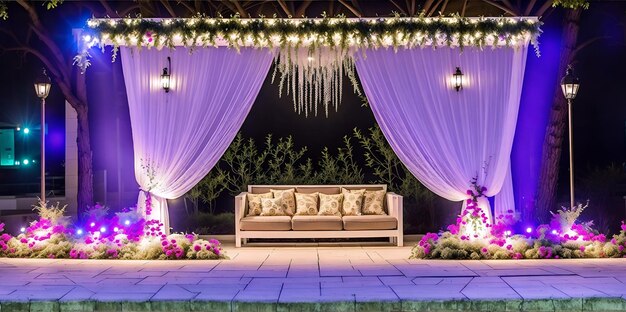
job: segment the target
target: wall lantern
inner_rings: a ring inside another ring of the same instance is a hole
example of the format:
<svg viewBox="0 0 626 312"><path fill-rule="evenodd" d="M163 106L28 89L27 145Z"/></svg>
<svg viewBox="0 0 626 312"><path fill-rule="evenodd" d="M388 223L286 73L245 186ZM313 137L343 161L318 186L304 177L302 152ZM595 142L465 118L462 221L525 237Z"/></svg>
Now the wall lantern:
<svg viewBox="0 0 626 312"><path fill-rule="evenodd" d="M574 75L572 65L568 65L566 72L566 75L562 78L560 83L564 97L568 100L574 100L577 94L579 87L579 78Z"/></svg>
<svg viewBox="0 0 626 312"><path fill-rule="evenodd" d="M168 63L168 67L163 68L163 72L161 76L161 81L162 87L165 91L167 93L169 92L171 84L171 59L168 55L167 59Z"/></svg>
<svg viewBox="0 0 626 312"><path fill-rule="evenodd" d="M454 88L455 88L457 92L463 89L463 74L460 69L460 67L456 67L456 71L454 73L452 77L452 84Z"/></svg>
<svg viewBox="0 0 626 312"><path fill-rule="evenodd" d="M51 86L51 80L47 75L45 69L43 69L41 74L35 79L34 85L36 93L36 94L39 98L44 99L48 97Z"/></svg>

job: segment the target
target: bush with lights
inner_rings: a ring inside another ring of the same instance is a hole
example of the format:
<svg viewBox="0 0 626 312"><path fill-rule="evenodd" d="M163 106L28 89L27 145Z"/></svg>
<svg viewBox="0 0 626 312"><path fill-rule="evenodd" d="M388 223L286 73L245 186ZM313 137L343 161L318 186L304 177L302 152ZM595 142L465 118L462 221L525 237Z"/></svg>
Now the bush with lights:
<svg viewBox="0 0 626 312"><path fill-rule="evenodd" d="M592 228L594 222L580 223L575 222L580 214L587 206L582 204L571 208L563 208L552 214L552 221L548 224L543 224L534 229L530 227L525 228L522 234L514 234L515 221L511 210L505 215L498 216L493 224L489 224L482 210L477 203L477 198L482 197L485 190L475 185L467 193L472 197L467 200L467 207L457 219L456 223L448 226L446 231L442 231L438 233L427 233L412 250L411 258L426 259L540 259L626 257L626 226L622 220L621 233L614 235L609 242L604 234L600 234Z"/></svg>
<svg viewBox="0 0 626 312"><path fill-rule="evenodd" d="M146 220L134 209L126 209L109 217L108 208L101 205L90 207L86 212L83 221L72 224L69 217L65 216L65 207L53 206L41 202L35 208L40 218L34 221L16 237L6 233L0 235L0 256L8 257L98 259L227 259L219 241L199 239L196 234L174 234L166 235L162 223L156 220ZM4 224L0 223L0 234L4 229Z"/></svg>

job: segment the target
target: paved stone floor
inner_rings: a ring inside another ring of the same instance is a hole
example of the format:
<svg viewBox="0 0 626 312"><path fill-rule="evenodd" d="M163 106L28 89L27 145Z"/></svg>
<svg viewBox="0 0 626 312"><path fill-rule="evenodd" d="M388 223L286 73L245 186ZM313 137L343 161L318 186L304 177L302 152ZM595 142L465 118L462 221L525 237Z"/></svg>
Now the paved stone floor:
<svg viewBox="0 0 626 312"><path fill-rule="evenodd" d="M317 311L448 310L626 310L626 259L615 259L462 261L408 260L410 247L369 246L299 247L249 247L236 249L226 246L231 260L217 261L142 261L94 260L14 259L0 258L0 311L112 310L173 311L181 310L230 311Z"/></svg>

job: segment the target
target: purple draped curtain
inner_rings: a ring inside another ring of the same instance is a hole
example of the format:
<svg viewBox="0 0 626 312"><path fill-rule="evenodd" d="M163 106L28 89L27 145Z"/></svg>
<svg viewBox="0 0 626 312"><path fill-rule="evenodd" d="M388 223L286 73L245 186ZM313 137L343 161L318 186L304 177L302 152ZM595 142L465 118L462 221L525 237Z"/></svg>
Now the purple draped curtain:
<svg viewBox="0 0 626 312"><path fill-rule="evenodd" d="M416 178L433 192L449 200L462 201L470 197L466 193L470 186L470 181L476 176L480 185L487 187L487 196L502 195L497 201L508 207L513 207L512 191L499 194L509 172L510 155L515 129L523 79L527 51L525 47L488 49L466 48L462 51L455 47L401 49L396 52L391 49L366 50L365 54L356 53L356 68L375 117L391 147ZM451 84L451 77L458 65L464 74L463 89L457 92ZM481 206L489 206L485 199Z"/></svg>
<svg viewBox="0 0 626 312"><path fill-rule="evenodd" d="M272 55L268 49L256 49L242 48L240 52L225 47L197 49L192 53L186 48L138 51L133 48L121 47L121 55L129 106L134 150L135 176L141 189L137 208L145 214L146 191L151 195L152 211L148 219L156 219L164 224L165 230L169 232L169 220L166 199L173 199L184 195L208 173L226 150L244 121L259 91L271 65ZM171 57L171 90L167 94L162 88L160 75L167 66L167 56Z"/></svg>

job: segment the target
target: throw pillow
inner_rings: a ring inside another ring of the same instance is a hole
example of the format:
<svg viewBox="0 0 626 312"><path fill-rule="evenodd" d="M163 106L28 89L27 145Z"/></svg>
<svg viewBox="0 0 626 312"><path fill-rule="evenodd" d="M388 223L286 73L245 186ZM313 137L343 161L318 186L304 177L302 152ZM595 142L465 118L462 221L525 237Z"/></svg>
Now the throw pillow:
<svg viewBox="0 0 626 312"><path fill-rule="evenodd" d="M294 194L295 191L292 187L291 189L283 190L276 190L272 189L270 190L273 194L274 198L280 198L282 199L282 203L283 209L286 214L290 216L294 215L294 214L296 210L296 206Z"/></svg>
<svg viewBox="0 0 626 312"><path fill-rule="evenodd" d="M385 215L384 206L384 199L386 192L385 190L381 190L377 191L366 191L364 194L364 202L363 206L362 213L366 215Z"/></svg>
<svg viewBox="0 0 626 312"><path fill-rule="evenodd" d="M261 201L262 207L262 211L260 215L261 216L282 216L286 215L282 205L282 199L280 198L262 198Z"/></svg>
<svg viewBox="0 0 626 312"><path fill-rule="evenodd" d="M299 193L295 193L296 203L296 211L295 215L316 215L318 211L318 204L319 200L318 193L314 191L314 193L307 194Z"/></svg>
<svg viewBox="0 0 626 312"><path fill-rule="evenodd" d="M320 201L320 207L318 215L331 215L342 216L340 211L342 207L343 198L343 194L338 194L330 195L319 193Z"/></svg>
<svg viewBox="0 0 626 312"><path fill-rule="evenodd" d="M264 198L273 198L273 196L271 192L267 192L269 193L257 194L252 194L248 193L246 197L247 197L248 203L248 212L247 216L256 216L260 215L262 210L261 203L261 199Z"/></svg>
<svg viewBox="0 0 626 312"><path fill-rule="evenodd" d="M342 188L342 193L344 196L342 208L342 215L361 215L361 211L365 189L355 190L350 190Z"/></svg>

